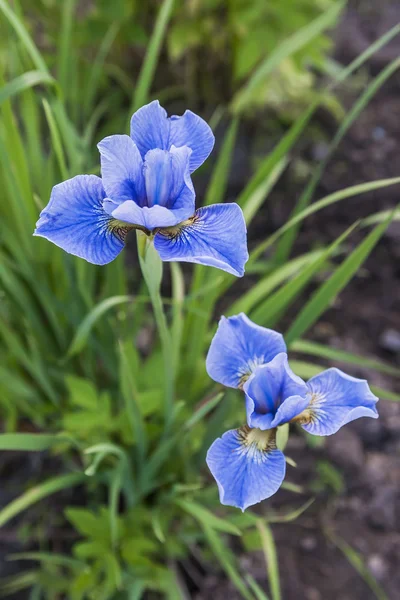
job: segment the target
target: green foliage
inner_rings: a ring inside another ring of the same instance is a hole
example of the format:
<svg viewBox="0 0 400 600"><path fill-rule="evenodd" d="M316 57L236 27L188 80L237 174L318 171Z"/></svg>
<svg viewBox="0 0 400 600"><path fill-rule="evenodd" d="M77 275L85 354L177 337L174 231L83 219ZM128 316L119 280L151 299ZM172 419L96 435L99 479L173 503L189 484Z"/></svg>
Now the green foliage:
<svg viewBox="0 0 400 600"><path fill-rule="evenodd" d="M163 54L163 39L173 59L187 62L187 73L202 66L195 58L204 51L227 69L229 95L240 88L231 107L243 110L262 102L309 101L314 78L305 67L322 68L328 41L323 32L335 22L342 4L327 0L268 2L235 0L221 8L221 2L133 2L128 0L87 2L45 0L10 4L0 0L0 174L2 185L0 232L0 407L5 420L0 449L56 453L59 469L43 482L34 477L22 494L0 511L0 527L42 502L53 513L52 494L78 487L83 506L68 506L61 517L63 527L72 527L77 535L70 554L54 553L53 540L41 538L39 551L14 558L36 561L38 566L0 584L1 594L31 588L31 597L51 600L63 594L72 600L138 598L150 590L172 599L185 597L178 566L195 550L204 562L213 557L244 598L280 598L279 576L273 537L267 523L287 522L297 517L310 503L280 516L267 509L262 518L248 511L245 515L219 508L216 490L203 467L208 445L226 429L242 423L243 409L236 391L223 392L206 377L204 360L222 297L237 280L223 272L196 266L189 280L176 263L165 269L164 282L171 274L171 292L162 297L163 266L143 236L138 236L138 267L125 269L122 257L106 267L94 267L31 235L40 209L47 203L53 184L81 172L99 172L94 142L112 131L125 131L129 107L144 103L155 87L158 60ZM395 214L390 212L354 225L326 247L314 248L287 261L295 232L309 215L338 201L400 183L396 178L357 185L308 205L313 192L308 188L307 201L282 228L254 248L248 265L254 286L225 296L225 315L245 310L264 324L277 323L312 283L314 291L287 332L293 349L307 356L341 360L395 376L392 366L328 348L300 338L355 275ZM333 93L331 84L296 120L277 146L263 159L238 198L249 228L291 159L291 151L315 111ZM205 204L224 200L240 121L236 116L229 125L205 197ZM245 578L228 542L231 534L246 548L262 547L267 558L270 589L268 596L251 577ZM398 63L371 84L340 127L337 142ZM134 39L136 53L147 56L132 80L127 49ZM354 228L376 226L353 251L349 245ZM323 367L300 360L291 363L297 373L308 377ZM319 478L339 493L338 478L322 466ZM339 74L342 82L371 55L367 52ZM374 45L374 52L399 31L395 28ZM274 256L265 252L280 240L280 251ZM288 431L282 427L278 442L285 447ZM285 488L297 493L303 489L287 481ZM396 401L396 395L381 389L378 393ZM204 80L204 96L215 103ZM346 251L346 258L336 267L336 259ZM158 22L151 36L148 22ZM294 98L287 86L298 88ZM39 18L43 31L34 30Z"/></svg>

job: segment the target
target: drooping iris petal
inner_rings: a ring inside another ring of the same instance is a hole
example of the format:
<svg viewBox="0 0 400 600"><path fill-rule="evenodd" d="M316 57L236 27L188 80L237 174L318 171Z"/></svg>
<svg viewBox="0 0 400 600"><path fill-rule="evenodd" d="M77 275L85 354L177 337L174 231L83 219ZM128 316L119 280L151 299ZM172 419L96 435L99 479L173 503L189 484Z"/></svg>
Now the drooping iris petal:
<svg viewBox="0 0 400 600"><path fill-rule="evenodd" d="M334 434L344 425L355 419L362 417L379 418L375 403L379 400L371 391L366 381L352 377L335 368L330 368L309 380L307 384L309 391L309 405L299 416L296 420L302 425L305 430L312 434L321 436Z"/></svg>
<svg viewBox="0 0 400 600"><path fill-rule="evenodd" d="M264 430L280 425L290 420L304 409L308 402L304 399L307 394L307 387L301 378L295 375L289 367L286 353L280 353L268 363L258 366L253 374L246 382L243 387L245 394L247 421L249 427L254 427ZM279 407L285 403L287 399L291 399L290 409L282 409L276 423L274 419ZM289 415L288 420L284 418Z"/></svg>
<svg viewBox="0 0 400 600"><path fill-rule="evenodd" d="M257 503L275 494L281 485L285 476L286 467L283 453L275 447L275 432L262 432L252 429L244 428L240 430L231 430L225 433L212 444L208 451L206 460L209 468L218 485L221 504L235 506L244 510L248 507Z"/></svg>
<svg viewBox="0 0 400 600"><path fill-rule="evenodd" d="M145 202L145 185L143 173L143 162L138 149L129 136L125 135L113 135L103 139L98 145L98 147L101 157L101 170L103 185L108 197L119 203L126 200L133 200L141 207Z"/></svg>
<svg viewBox="0 0 400 600"><path fill-rule="evenodd" d="M275 331L256 325L243 312L241 314L227 318L221 317L217 331L211 343L206 360L206 366L209 376L215 381L229 387L238 387L244 378L248 378L258 365L270 362L276 355L282 352L286 352L286 345L282 335Z"/></svg>
<svg viewBox="0 0 400 600"><path fill-rule="evenodd" d="M214 136L208 124L201 118L188 110L181 116L173 116L169 119L166 112L160 105L158 101L154 101L135 112L131 120L131 137L138 147L143 159L149 150L157 148L169 151L172 145L177 147L188 146L193 151L190 160L190 172L194 172L206 159L214 146Z"/></svg>
<svg viewBox="0 0 400 600"><path fill-rule="evenodd" d="M180 261L197 263L216 267L237 276L244 276L244 266L248 258L246 238L246 228L242 211L237 204L222 204L201 208L196 211L194 217L179 225L176 229L161 231L155 236L154 244L163 261Z"/></svg>
<svg viewBox="0 0 400 600"><path fill-rule="evenodd" d="M66 251L95 264L102 265L112 261L123 250L126 230L114 222L104 210L102 204L105 194L101 179L94 175L80 175L54 186L50 200L46 208L41 212L34 235L44 237Z"/></svg>

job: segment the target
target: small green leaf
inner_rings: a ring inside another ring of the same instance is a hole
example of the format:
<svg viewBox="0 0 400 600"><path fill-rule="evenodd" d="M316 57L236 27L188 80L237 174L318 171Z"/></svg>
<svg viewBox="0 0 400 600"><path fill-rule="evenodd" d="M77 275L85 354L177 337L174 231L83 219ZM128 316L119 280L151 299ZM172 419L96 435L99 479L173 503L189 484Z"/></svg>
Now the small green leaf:
<svg viewBox="0 0 400 600"><path fill-rule="evenodd" d="M203 525L222 532L240 536L241 532L238 528L225 519L221 519L199 504L183 500L176 500L176 503L186 512L192 516Z"/></svg>

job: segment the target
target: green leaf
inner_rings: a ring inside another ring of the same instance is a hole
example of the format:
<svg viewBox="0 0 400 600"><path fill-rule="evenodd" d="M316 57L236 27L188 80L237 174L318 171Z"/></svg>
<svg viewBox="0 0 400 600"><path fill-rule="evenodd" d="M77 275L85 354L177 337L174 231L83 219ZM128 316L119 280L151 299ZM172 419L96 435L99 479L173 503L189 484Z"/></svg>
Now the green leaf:
<svg viewBox="0 0 400 600"><path fill-rule="evenodd" d="M211 179L208 185L206 194L205 196L204 205L208 205L223 202L227 187L232 162L232 158L238 131L239 123L239 119L235 118L231 122L229 127L225 135L221 149L219 152L217 161L212 173Z"/></svg>
<svg viewBox="0 0 400 600"><path fill-rule="evenodd" d="M295 258L285 264L275 269L256 283L252 285L250 289L236 300L225 313L229 316L242 312L249 314L254 307L261 301L266 299L270 293L281 283L298 273L302 268L315 260L322 254L323 250L317 250L305 254Z"/></svg>
<svg viewBox="0 0 400 600"><path fill-rule="evenodd" d="M199 504L185 500L176 500L176 504L182 508L186 512L195 518L201 524L212 529L227 533L234 535L240 536L241 532L238 528L225 519L221 519Z"/></svg>
<svg viewBox="0 0 400 600"><path fill-rule="evenodd" d="M253 600L252 596L243 581L236 568L232 554L228 547L223 543L221 539L215 531L215 530L208 526L204 526L204 530L205 536L213 552L224 570L232 582L246 600Z"/></svg>
<svg viewBox="0 0 400 600"><path fill-rule="evenodd" d="M146 56L135 87L135 91L132 103L131 114L139 108L147 102L157 63L168 24L171 17L174 6L174 0L163 0L163 2L155 22L151 38L147 48Z"/></svg>
<svg viewBox="0 0 400 600"><path fill-rule="evenodd" d="M339 361L378 371L396 377L400 377L400 370L381 361L358 355L306 340L297 340L291 344L290 349L294 351L335 361Z"/></svg>
<svg viewBox="0 0 400 600"><path fill-rule="evenodd" d="M277 554L274 539L270 527L264 523L260 518L257 523L257 527L260 535L267 568L268 577L271 593L272 600L281 600L280 580Z"/></svg>
<svg viewBox="0 0 400 600"><path fill-rule="evenodd" d="M337 268L328 280L320 286L297 316L285 336L286 341L289 346L294 341L299 338L313 325L352 278L366 259L384 233L388 226L393 215L393 212L389 220L377 226Z"/></svg>
<svg viewBox="0 0 400 600"><path fill-rule="evenodd" d="M11 433L7 434L0 434L0 450L39 451L43 451L68 438L63 438L63 434L41 434L19 433Z"/></svg>
<svg viewBox="0 0 400 600"><path fill-rule="evenodd" d="M77 328L73 339L69 347L67 354L68 357L72 357L81 351L84 347L93 328L100 319L112 308L121 304L133 302L133 296L122 295L124 296L116 296L105 299L96 305L86 316Z"/></svg>
<svg viewBox="0 0 400 600"><path fill-rule="evenodd" d="M295 299L304 288L311 280L322 268L330 257L335 253L343 242L353 231L358 224L357 222L351 226L327 248L312 262L304 267L295 278L291 279L274 294L261 303L251 315L252 320L261 325L273 326L282 313Z"/></svg>
<svg viewBox="0 0 400 600"><path fill-rule="evenodd" d="M82 473L76 473L72 474L64 475L50 479L45 482L33 487L13 501L0 511L0 527L2 526L21 512L25 510L37 502L63 489L69 488L84 482L86 480L86 476Z"/></svg>
<svg viewBox="0 0 400 600"><path fill-rule="evenodd" d="M330 158L344 136L353 123L381 87L400 66L400 58L392 62L384 69L379 74L367 87L363 92L360 97L346 116L329 146L328 152L323 160L314 171L313 176L300 197L292 213L293 217L299 213L310 203L313 194L321 178L323 172ZM285 262L289 255L298 231L299 225L295 223L295 226L286 232L280 241L276 253L276 260L280 263Z"/></svg>
<svg viewBox="0 0 400 600"><path fill-rule="evenodd" d="M56 81L50 74L40 71L28 71L0 88L0 104L23 91L32 87L43 84L55 86L58 85Z"/></svg>
<svg viewBox="0 0 400 600"><path fill-rule="evenodd" d="M358 195L400 183L400 177L384 179L352 186L331 194L312 204L293 217L274 233L256 247L251 253L249 263L252 264L270 247L279 239L281 235L298 223L302 221L307 217L322 209L335 203Z"/></svg>
<svg viewBox="0 0 400 600"><path fill-rule="evenodd" d="M301 49L316 37L335 23L345 3L340 1L324 12L310 23L298 30L291 36L279 44L274 52L271 53L258 67L245 85L235 94L232 104L232 108L235 113L240 112L246 105L252 95L257 89L266 79L279 65L282 61Z"/></svg>
<svg viewBox="0 0 400 600"><path fill-rule="evenodd" d="M184 427L188 430L190 429L200 421L210 412L216 407L224 396L225 392L220 392L211 398L202 403L198 409L194 411L192 415L185 423Z"/></svg>
<svg viewBox="0 0 400 600"><path fill-rule="evenodd" d="M381 586L376 580L365 564L364 560L359 553L355 550L340 537L335 534L329 529L325 527L325 533L330 541L342 552L349 562L364 580L367 586L371 589L377 600L390 600Z"/></svg>

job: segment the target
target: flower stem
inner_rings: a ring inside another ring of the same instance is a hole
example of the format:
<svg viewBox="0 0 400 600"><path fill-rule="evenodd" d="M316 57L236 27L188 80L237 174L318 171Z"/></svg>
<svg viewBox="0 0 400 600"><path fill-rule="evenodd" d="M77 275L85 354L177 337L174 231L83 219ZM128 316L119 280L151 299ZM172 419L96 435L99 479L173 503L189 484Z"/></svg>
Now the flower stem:
<svg viewBox="0 0 400 600"><path fill-rule="evenodd" d="M137 239L139 260L142 273L149 292L151 302L162 349L164 368L164 411L165 429L169 429L173 418L173 410L175 387L175 381L174 356L172 344L172 340L168 326L160 291L162 276L162 262L151 241L141 232L137 232Z"/></svg>

